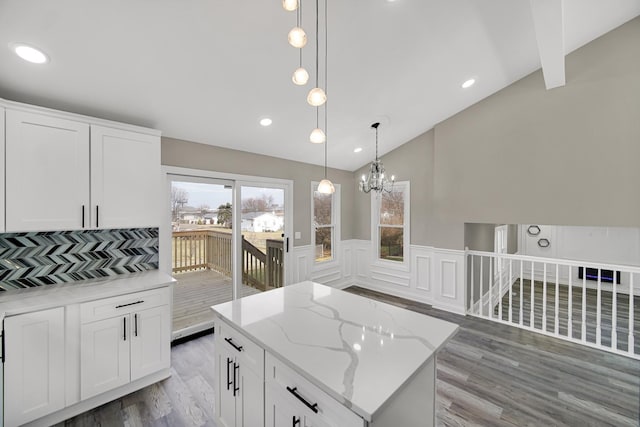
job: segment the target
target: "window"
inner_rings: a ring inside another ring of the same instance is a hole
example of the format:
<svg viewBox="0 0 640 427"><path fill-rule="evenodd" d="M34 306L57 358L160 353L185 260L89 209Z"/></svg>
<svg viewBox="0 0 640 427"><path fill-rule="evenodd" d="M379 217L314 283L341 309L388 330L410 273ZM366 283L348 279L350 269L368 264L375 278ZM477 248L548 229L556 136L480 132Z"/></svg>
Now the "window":
<svg viewBox="0 0 640 427"><path fill-rule="evenodd" d="M374 195L372 201L373 212L372 223L375 227L372 231L372 236L377 244L377 256L379 260L389 261L400 264L405 262L405 255L409 242L409 182L399 182L394 184L391 192Z"/></svg>
<svg viewBox="0 0 640 427"><path fill-rule="evenodd" d="M316 263L321 263L334 260L335 256L336 241L339 237L339 230L336 223L339 195L339 186L335 184L336 190L333 194L322 194L317 191L318 183L312 183L312 241L315 253L314 258Z"/></svg>

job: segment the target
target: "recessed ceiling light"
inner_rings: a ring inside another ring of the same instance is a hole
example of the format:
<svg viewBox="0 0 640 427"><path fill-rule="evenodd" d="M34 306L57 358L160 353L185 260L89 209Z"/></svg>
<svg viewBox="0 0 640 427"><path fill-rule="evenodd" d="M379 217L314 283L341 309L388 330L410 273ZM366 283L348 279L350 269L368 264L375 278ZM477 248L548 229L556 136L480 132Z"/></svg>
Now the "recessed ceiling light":
<svg viewBox="0 0 640 427"><path fill-rule="evenodd" d="M467 80L462 84L462 88L466 88L465 89L470 87L475 84L475 80L476 79L472 78Z"/></svg>
<svg viewBox="0 0 640 427"><path fill-rule="evenodd" d="M362 150L362 147L358 147L354 149L354 153L357 153L362 152L363 148Z"/></svg>
<svg viewBox="0 0 640 427"><path fill-rule="evenodd" d="M260 125L266 127L271 125L272 123L272 119L268 118L264 118L259 121Z"/></svg>
<svg viewBox="0 0 640 427"><path fill-rule="evenodd" d="M49 60L48 56L40 50L32 46L22 43L11 43L9 46L19 57L26 61L37 64L42 64L48 62Z"/></svg>

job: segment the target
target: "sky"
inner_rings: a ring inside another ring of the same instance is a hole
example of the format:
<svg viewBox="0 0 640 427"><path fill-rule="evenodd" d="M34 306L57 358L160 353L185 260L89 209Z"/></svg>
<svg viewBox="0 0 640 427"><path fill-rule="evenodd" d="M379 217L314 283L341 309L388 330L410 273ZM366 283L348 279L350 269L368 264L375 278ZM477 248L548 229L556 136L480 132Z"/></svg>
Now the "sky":
<svg viewBox="0 0 640 427"><path fill-rule="evenodd" d="M204 204L209 205L213 210L222 204L232 203L232 188L225 189L223 185L187 182L181 182L173 181L172 186L184 189L189 194L187 206L198 207ZM284 190L280 189L249 187L242 187L242 199L253 198L261 198L263 194L273 197L274 204L279 205L284 205Z"/></svg>

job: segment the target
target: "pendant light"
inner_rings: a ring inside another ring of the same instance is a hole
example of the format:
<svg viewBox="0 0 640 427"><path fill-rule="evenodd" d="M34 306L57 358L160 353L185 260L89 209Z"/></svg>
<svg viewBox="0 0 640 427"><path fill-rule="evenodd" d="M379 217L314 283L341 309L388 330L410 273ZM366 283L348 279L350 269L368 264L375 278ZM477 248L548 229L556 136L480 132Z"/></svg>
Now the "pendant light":
<svg viewBox="0 0 640 427"><path fill-rule="evenodd" d="M327 105L325 102L324 109L324 133L325 137L324 148L324 179L321 180L318 186L318 192L322 194L332 194L335 192L335 188L332 182L327 178L327 160L328 156L327 152L328 140L327 136L328 132L328 121L327 117L328 115ZM327 34L328 24L327 4L328 0L324 0L324 23L325 27L324 31L325 41L324 61L325 71L324 75L325 79L325 88L328 88L328 68L327 64L328 38ZM318 35L316 34L316 59L318 58ZM318 21L318 0L316 0L316 20ZM318 66L316 61L316 87L318 79L317 76ZM316 24L316 32L318 32L318 23ZM326 102L326 94L324 100ZM317 116L317 122L318 120L318 114Z"/></svg>
<svg viewBox="0 0 640 427"><path fill-rule="evenodd" d="M306 32L300 27L295 27L288 33L288 41L290 45L296 48L301 48L305 46L307 42Z"/></svg>
<svg viewBox="0 0 640 427"><path fill-rule="evenodd" d="M287 11L295 11L297 8L298 10L298 0L283 0L282 2L283 8Z"/></svg>
<svg viewBox="0 0 640 427"><path fill-rule="evenodd" d="M380 123L376 122L371 125L371 128L375 129L376 139L376 150L375 159L370 166L369 176L363 175L359 185L360 192L368 193L372 191L379 193L383 191L390 193L392 190L395 180L395 176L391 175L391 180L388 180L385 175L385 170L382 162L378 157L378 128Z"/></svg>
<svg viewBox="0 0 640 427"><path fill-rule="evenodd" d="M326 102L327 98L325 91L319 87L319 13L318 0L316 0L316 84L314 88L310 90L307 97L307 101L311 106L318 107L322 105ZM326 34L326 17L325 15L325 36ZM325 54L326 52L326 45L325 47ZM325 59L325 65L326 63L326 57ZM325 1L326 6L326 0Z"/></svg>
<svg viewBox="0 0 640 427"><path fill-rule="evenodd" d="M302 54L303 56L302 48L300 48L299 53L299 67L294 70L292 77L293 83L300 86L304 85L308 82L309 78L309 74L302 64ZM301 28L302 24L302 1L298 5L298 0L295 0L297 11L297 27ZM283 5L288 0L284 0Z"/></svg>

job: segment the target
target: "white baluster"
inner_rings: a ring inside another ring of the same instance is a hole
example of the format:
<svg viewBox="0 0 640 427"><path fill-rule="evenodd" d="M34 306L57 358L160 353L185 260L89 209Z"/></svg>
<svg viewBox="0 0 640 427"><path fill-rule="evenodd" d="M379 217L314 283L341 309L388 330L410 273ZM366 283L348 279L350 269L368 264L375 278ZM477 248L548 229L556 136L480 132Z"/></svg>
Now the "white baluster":
<svg viewBox="0 0 640 427"><path fill-rule="evenodd" d="M509 323L512 323L512 313L513 309L512 292L513 283L512 282L512 259L509 259L509 272L508 281L509 291L508 289L509 295L509 314L508 319Z"/></svg>
<svg viewBox="0 0 640 427"><path fill-rule="evenodd" d="M535 327L534 318L534 284L534 274L535 264L533 260L531 263L531 273L530 292L531 296L530 301L530 327L533 328Z"/></svg>
<svg viewBox="0 0 640 427"><path fill-rule="evenodd" d="M613 271L613 278L612 287L613 291L612 298L612 302L611 339L611 346L613 350L617 350L617 275L615 271Z"/></svg>
<svg viewBox="0 0 640 427"><path fill-rule="evenodd" d="M599 347L601 344L601 270L602 269L598 268L597 292L597 310L596 327L596 343Z"/></svg>
<svg viewBox="0 0 640 427"><path fill-rule="evenodd" d="M502 273L503 271L503 260L500 255L498 256L496 265L498 269L499 281L499 318L502 322L503 318L502 307L502 301L503 291L502 293L503 285Z"/></svg>
<svg viewBox="0 0 640 427"><path fill-rule="evenodd" d="M471 284L470 295L471 293L469 310L472 314L476 314L473 312L474 300L474 267L475 255L469 255L471 263Z"/></svg>
<svg viewBox="0 0 640 427"><path fill-rule="evenodd" d="M493 269L493 261L494 261L493 257L490 257L489 268L489 318L493 320L493 288L494 284Z"/></svg>
<svg viewBox="0 0 640 427"><path fill-rule="evenodd" d="M480 288L479 309L479 313L481 317L483 316L484 294L484 286L483 265L483 256L480 256Z"/></svg>
<svg viewBox="0 0 640 427"><path fill-rule="evenodd" d="M547 264L543 262L543 296L542 319L542 330L546 332L547 330Z"/></svg>
<svg viewBox="0 0 640 427"><path fill-rule="evenodd" d="M555 322L555 326L554 330L556 335L559 335L559 266L560 265L556 264L555 285L555 311L554 316Z"/></svg>
<svg viewBox="0 0 640 427"><path fill-rule="evenodd" d="M570 265L568 269L569 271L569 277L568 300L568 320L567 318L568 336L569 338L573 338L572 331L572 269Z"/></svg>
<svg viewBox="0 0 640 427"><path fill-rule="evenodd" d="M519 325L523 327L523 281L524 277L523 270L523 265L524 261L520 259L520 275L519 279L520 285L520 296L519 317Z"/></svg>
<svg viewBox="0 0 640 427"><path fill-rule="evenodd" d="M628 340L628 352L631 354L635 354L634 339L634 273L632 272L630 273L629 306L629 317Z"/></svg>
<svg viewBox="0 0 640 427"><path fill-rule="evenodd" d="M583 272L582 295L582 314L581 335L582 342L586 342L586 278L587 274L586 267L583 267Z"/></svg>

